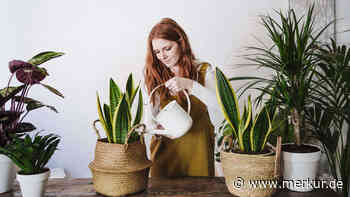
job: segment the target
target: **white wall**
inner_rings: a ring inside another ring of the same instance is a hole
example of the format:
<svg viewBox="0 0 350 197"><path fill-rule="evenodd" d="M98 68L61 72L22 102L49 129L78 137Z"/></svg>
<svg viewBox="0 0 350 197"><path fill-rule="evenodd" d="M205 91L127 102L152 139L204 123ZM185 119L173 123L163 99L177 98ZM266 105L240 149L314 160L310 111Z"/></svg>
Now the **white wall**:
<svg viewBox="0 0 350 197"><path fill-rule="evenodd" d="M336 0L336 13L337 23L336 28L338 33L337 34L337 41L341 43L343 43L350 44L350 31L346 32L343 31L348 30L350 30L350 14L349 10L350 6L350 1L348 0Z"/></svg>
<svg viewBox="0 0 350 197"><path fill-rule="evenodd" d="M186 31L190 39L194 51L197 57L208 61L217 66L223 67L231 75L246 75L247 69L228 69L240 62L239 51L253 41L253 35L263 38L262 28L256 24L256 15L268 13L274 9L284 9L288 7L288 1L274 0L252 1L213 1L209 0L193 1L178 0L174 1L153 0L149 1L75 0L48 1L44 0L21 1L17 0L1 0L0 5L0 22L1 28L0 41L1 45L0 62L0 83L3 88L7 82L9 75L7 63L13 59L27 60L37 53L45 50L64 51L66 55L51 61L45 65L51 75L44 82L57 88L65 95L66 99L60 99L39 86L33 88L30 95L48 104L56 106L60 113L56 114L48 110L42 109L30 114L27 120L32 121L38 128L57 133L62 136L62 143L48 167L63 167L69 175L75 177L91 177L90 171L87 166L93 159L96 136L91 127L91 122L97 118L96 99L96 90L106 102L107 96L108 79L113 76L119 83L126 80L128 73L133 72L140 79L145 57L146 47L146 39L152 26L163 17L170 17L176 20Z"/></svg>

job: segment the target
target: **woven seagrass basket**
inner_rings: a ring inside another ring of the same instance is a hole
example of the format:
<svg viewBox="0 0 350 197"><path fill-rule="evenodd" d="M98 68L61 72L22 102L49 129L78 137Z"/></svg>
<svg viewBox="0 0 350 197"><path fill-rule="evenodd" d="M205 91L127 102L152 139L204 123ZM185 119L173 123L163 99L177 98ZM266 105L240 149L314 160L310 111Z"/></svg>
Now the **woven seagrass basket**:
<svg viewBox="0 0 350 197"><path fill-rule="evenodd" d="M270 197L276 190L275 186L267 183L266 187L262 184L257 184L255 188L249 183L253 181L264 180L271 180L277 182L275 170L275 154L272 152L267 154L253 155L244 154L221 151L221 159L226 185L230 193L236 196L245 197Z"/></svg>
<svg viewBox="0 0 350 197"><path fill-rule="evenodd" d="M151 161L147 160L145 145L139 141L128 144L127 141L131 134L135 129L133 128L129 133L125 144L118 144L108 143L106 139L98 139L95 150L95 159L88 165L93 175L93 186L98 193L108 196L120 196L139 192L144 190L147 188L149 167L152 165ZM141 140L144 136L140 136Z"/></svg>

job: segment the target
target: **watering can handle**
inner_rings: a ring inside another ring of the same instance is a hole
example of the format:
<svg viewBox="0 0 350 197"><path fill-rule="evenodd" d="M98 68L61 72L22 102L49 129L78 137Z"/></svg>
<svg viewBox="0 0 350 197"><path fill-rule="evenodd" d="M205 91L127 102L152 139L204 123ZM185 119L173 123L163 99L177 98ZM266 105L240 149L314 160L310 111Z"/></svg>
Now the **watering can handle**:
<svg viewBox="0 0 350 197"><path fill-rule="evenodd" d="M184 93L185 94L188 105L187 113L190 114L191 106L190 98L188 94L185 90L182 90ZM149 96L148 104L152 103L151 102L151 99L154 92L160 87L166 85L164 84L165 83L161 84L155 87L151 92ZM152 113L151 112L151 116L154 121L156 121L156 120Z"/></svg>

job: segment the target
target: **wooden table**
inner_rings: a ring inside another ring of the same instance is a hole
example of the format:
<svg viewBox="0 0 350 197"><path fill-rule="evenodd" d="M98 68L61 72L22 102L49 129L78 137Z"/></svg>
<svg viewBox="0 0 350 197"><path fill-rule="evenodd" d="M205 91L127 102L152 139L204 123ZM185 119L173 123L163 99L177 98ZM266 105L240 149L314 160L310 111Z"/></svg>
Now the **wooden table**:
<svg viewBox="0 0 350 197"><path fill-rule="evenodd" d="M133 195L128 195L131 197L206 197L234 197L227 190L223 177L185 177L187 178L166 179L154 178L150 178L147 190ZM93 187L91 179L51 179L48 184L45 195L51 197L96 197L103 196L96 193ZM286 190L280 190L272 197L339 197L337 193L330 189L324 190L318 189L311 192L300 193L298 192L293 192ZM0 197L20 197L21 195L18 185L16 184L13 192L2 194L0 194Z"/></svg>

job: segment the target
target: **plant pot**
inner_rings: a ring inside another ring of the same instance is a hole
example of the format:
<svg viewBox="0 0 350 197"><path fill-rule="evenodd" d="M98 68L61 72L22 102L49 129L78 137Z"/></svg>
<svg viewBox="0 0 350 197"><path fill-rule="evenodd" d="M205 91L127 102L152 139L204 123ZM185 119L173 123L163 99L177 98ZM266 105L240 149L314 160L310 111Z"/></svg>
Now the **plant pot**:
<svg viewBox="0 0 350 197"><path fill-rule="evenodd" d="M147 160L146 153L146 147L138 141L127 145L127 149L124 144L117 144L107 143L106 139L102 139L97 141L94 161L88 164L93 176L93 186L97 192L107 196L120 196L139 192L146 189L148 180L148 172L151 165L151 161Z"/></svg>
<svg viewBox="0 0 350 197"><path fill-rule="evenodd" d="M304 145L315 148L315 152L301 153L297 153L288 151L290 150L285 151L285 146L291 144L283 144L282 148L283 170L284 186L293 191L303 192L307 192L313 189L308 183L312 183L316 176L318 170L321 153L320 149L317 145L305 144Z"/></svg>
<svg viewBox="0 0 350 197"><path fill-rule="evenodd" d="M7 156L0 154L0 194L3 193L10 191L12 188L13 183L15 178L15 166L13 163Z"/></svg>
<svg viewBox="0 0 350 197"><path fill-rule="evenodd" d="M23 197L41 197L44 195L47 182L50 174L50 170L48 168L47 171L44 172L39 174L28 175L24 175L17 173L17 180L19 183L22 194Z"/></svg>
<svg viewBox="0 0 350 197"><path fill-rule="evenodd" d="M246 154L232 153L221 151L221 159L226 185L230 193L236 196L245 197L268 197L272 195L276 190L274 184L277 184L277 180L274 173L275 165L275 156L272 152L265 154L252 155ZM266 183L265 187L261 184L257 184L257 188L249 184L260 180L268 180L273 182Z"/></svg>

